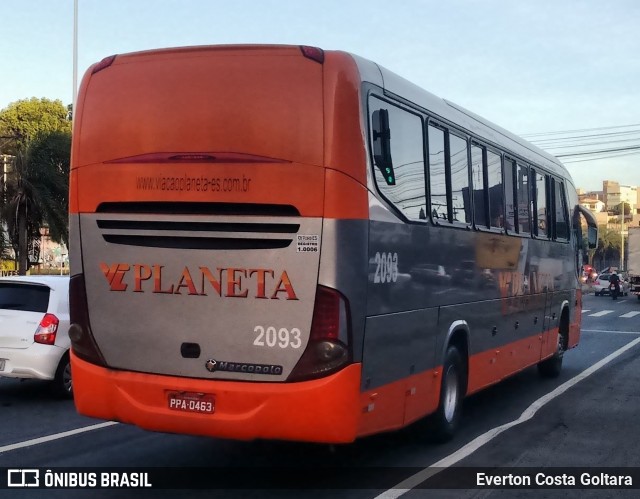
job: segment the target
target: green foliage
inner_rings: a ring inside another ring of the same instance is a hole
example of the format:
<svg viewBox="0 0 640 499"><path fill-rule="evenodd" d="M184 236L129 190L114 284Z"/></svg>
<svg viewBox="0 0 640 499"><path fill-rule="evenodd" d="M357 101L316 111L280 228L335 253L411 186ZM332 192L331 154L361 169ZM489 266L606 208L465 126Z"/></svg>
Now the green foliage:
<svg viewBox="0 0 640 499"><path fill-rule="evenodd" d="M602 266L602 262L618 260L619 261L622 243L622 238L620 232L615 230L610 229L605 226L600 226L598 231L599 233L598 244L594 254L593 255L593 261L596 265L598 267Z"/></svg>
<svg viewBox="0 0 640 499"><path fill-rule="evenodd" d="M4 138L0 143L4 144L2 153L16 155L20 148L25 147L27 143L41 135L46 135L56 132L71 133L71 122L67 119L68 111L60 100L51 100L44 98L39 99L34 97L30 99L20 100L12 103L0 112L0 137Z"/></svg>
<svg viewBox="0 0 640 499"><path fill-rule="evenodd" d="M8 235L0 226L0 260L9 258L9 253L10 245Z"/></svg>
<svg viewBox="0 0 640 499"><path fill-rule="evenodd" d="M46 134L42 134L29 145L32 166L40 175L36 184L38 193L33 199L37 198L42 210L43 219L49 227L49 234L52 240L59 243L64 243L67 248L69 244L68 223L68 203L71 137L71 131L56 131Z"/></svg>
<svg viewBox="0 0 640 499"><path fill-rule="evenodd" d="M6 223L8 233L0 237L0 252L10 244L14 249L19 267L19 273L24 274L29 267L28 249L40 236L40 229L46 224L49 228L49 234L54 241L68 245L68 193L72 123L68 120L69 110L58 100L34 98L13 102L0 112L0 142L2 153L14 156L13 171L8 174L0 212L0 219Z"/></svg>
<svg viewBox="0 0 640 499"><path fill-rule="evenodd" d="M624 214L625 218L629 216L631 212L631 207L629 203L625 202L623 202L613 207L612 212L615 215L620 216L621 214L621 207L624 206Z"/></svg>

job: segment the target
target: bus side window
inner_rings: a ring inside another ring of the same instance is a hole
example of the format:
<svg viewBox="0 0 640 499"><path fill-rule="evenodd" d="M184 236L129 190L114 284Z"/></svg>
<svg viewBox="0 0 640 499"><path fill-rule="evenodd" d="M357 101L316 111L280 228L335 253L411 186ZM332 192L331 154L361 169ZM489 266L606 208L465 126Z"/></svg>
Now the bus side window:
<svg viewBox="0 0 640 499"><path fill-rule="evenodd" d="M491 151L486 151L487 155L487 174L488 184L491 227L513 229L513 220L505 219L505 198L503 190L503 181L501 156ZM509 185L512 185L512 181Z"/></svg>
<svg viewBox="0 0 640 499"><path fill-rule="evenodd" d="M395 185L395 173L393 167L390 142L391 138L389 120L389 114L387 109L377 109L372 114L373 151L375 165L376 164L383 175L385 180L388 185Z"/></svg>
<svg viewBox="0 0 640 499"><path fill-rule="evenodd" d="M534 206L534 218L536 222L534 230L534 234L539 237L548 237L550 236L548 216L547 187L547 180L548 176L538 171L531 169L532 177L535 181L534 188L535 195L533 196Z"/></svg>
<svg viewBox="0 0 640 499"><path fill-rule="evenodd" d="M435 126L430 124L428 127L429 159L429 170L430 192L432 212L432 218L437 219L448 220L447 193L445 165L445 134L444 130Z"/></svg>
<svg viewBox="0 0 640 499"><path fill-rule="evenodd" d="M472 219L469 178L469 169L467 149L468 144L467 140L451 133L449 135L449 148L450 152L449 157L450 165L451 193L453 216L453 221L470 224Z"/></svg>
<svg viewBox="0 0 640 499"><path fill-rule="evenodd" d="M517 202L517 221L518 233L525 234L530 233L530 199L529 194L530 188L528 167L517 162L516 186Z"/></svg>
<svg viewBox="0 0 640 499"><path fill-rule="evenodd" d="M372 127L372 151L374 156L376 184L382 195L405 215L409 220L426 220L426 189L424 155L423 126L421 117L382 100L372 97L370 102Z"/></svg>
<svg viewBox="0 0 640 499"><path fill-rule="evenodd" d="M505 189L506 225L507 229L515 229L516 227L515 217L516 213L516 194L514 178L515 178L515 163L510 159L504 158L504 179Z"/></svg>
<svg viewBox="0 0 640 499"><path fill-rule="evenodd" d="M563 182L553 179L553 185L554 209L555 215L554 219L555 225L555 237L559 240L568 240L569 236L568 211L567 206L566 195Z"/></svg>
<svg viewBox="0 0 640 499"><path fill-rule="evenodd" d="M472 176L474 211L474 218L475 226L485 228L489 226L487 216L485 192L485 170L484 165L486 148L472 143L471 150Z"/></svg>

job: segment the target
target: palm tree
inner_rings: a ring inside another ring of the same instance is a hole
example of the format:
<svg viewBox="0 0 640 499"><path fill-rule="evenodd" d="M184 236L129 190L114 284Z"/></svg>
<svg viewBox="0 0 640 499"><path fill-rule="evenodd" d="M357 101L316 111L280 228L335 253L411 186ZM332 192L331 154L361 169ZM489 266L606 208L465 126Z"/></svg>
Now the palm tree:
<svg viewBox="0 0 640 499"><path fill-rule="evenodd" d="M29 268L29 246L40 239L40 230L45 224L49 226L50 234L54 241L65 243L68 247L68 189L70 134L63 132L55 132L40 136L22 146L17 152L12 173L7 181L4 205L2 211L2 217L6 222L10 241L14 249L18 262L18 273L23 276Z"/></svg>
<svg viewBox="0 0 640 499"><path fill-rule="evenodd" d="M10 246L9 239L6 232L5 233L4 227L0 223L0 260L4 259L9 258L9 250Z"/></svg>
<svg viewBox="0 0 640 499"><path fill-rule="evenodd" d="M617 258L619 260L621 245L621 237L618 231L615 231L604 227L600 227L598 245L595 251L594 260L599 262L597 266L598 269L605 267Z"/></svg>

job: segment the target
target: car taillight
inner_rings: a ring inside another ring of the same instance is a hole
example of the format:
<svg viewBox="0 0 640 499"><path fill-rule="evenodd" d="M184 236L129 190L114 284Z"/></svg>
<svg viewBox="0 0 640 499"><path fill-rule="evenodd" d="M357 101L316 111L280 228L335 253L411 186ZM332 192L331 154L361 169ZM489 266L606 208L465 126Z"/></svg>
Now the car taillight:
<svg viewBox="0 0 640 499"><path fill-rule="evenodd" d="M316 378L327 375L338 370L350 362L351 358L349 335L348 302L338 291L318 285L315 301L309 341L301 358L289 377L288 381L297 381Z"/></svg>
<svg viewBox="0 0 640 499"><path fill-rule="evenodd" d="M59 319L55 315L47 313L40 322L34 335L34 342L42 344L51 345L55 344L57 330L59 325Z"/></svg>

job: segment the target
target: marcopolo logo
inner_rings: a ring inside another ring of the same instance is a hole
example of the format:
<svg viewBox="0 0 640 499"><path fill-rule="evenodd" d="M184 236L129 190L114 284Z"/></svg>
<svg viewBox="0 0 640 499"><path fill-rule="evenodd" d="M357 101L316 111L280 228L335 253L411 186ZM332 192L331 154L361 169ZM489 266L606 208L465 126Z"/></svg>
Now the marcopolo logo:
<svg viewBox="0 0 640 499"><path fill-rule="evenodd" d="M283 372L283 366L279 365L254 364L250 363L243 363L223 361L218 361L210 358L205 364L206 369L211 372L221 371L230 372L234 372L254 374L273 375L281 375Z"/></svg>

